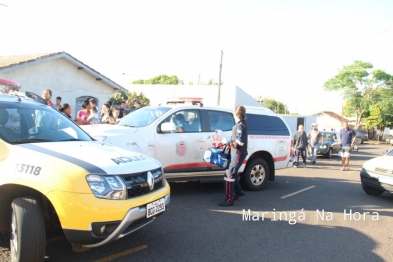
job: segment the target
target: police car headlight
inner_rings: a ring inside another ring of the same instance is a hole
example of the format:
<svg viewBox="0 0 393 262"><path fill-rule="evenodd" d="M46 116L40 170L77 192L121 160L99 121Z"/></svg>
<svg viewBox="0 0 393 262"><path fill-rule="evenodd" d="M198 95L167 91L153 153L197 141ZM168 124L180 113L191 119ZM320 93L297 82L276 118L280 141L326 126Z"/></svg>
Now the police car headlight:
<svg viewBox="0 0 393 262"><path fill-rule="evenodd" d="M106 199L127 199L127 193L126 186L124 182L121 177L116 176L96 175L88 175L86 178L91 190L96 197Z"/></svg>
<svg viewBox="0 0 393 262"><path fill-rule="evenodd" d="M104 142L106 140L107 136L92 136L94 139L100 142Z"/></svg>

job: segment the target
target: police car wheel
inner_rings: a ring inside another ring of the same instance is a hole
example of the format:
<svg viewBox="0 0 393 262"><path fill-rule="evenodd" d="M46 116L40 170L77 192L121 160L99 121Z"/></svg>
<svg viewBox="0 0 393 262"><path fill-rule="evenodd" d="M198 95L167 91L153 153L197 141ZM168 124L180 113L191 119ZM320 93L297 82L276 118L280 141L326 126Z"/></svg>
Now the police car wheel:
<svg viewBox="0 0 393 262"><path fill-rule="evenodd" d="M365 192L370 195L376 196L380 195L385 191L371 187L362 183L362 187Z"/></svg>
<svg viewBox="0 0 393 262"><path fill-rule="evenodd" d="M246 168L242 175L243 182L248 190L255 191L261 190L267 183L268 182L269 174L269 168L265 160L257 158L247 164Z"/></svg>
<svg viewBox="0 0 393 262"><path fill-rule="evenodd" d="M44 220L42 210L38 201L30 198L15 198L11 205L11 222L10 243L11 261L43 261L45 257L45 231Z"/></svg>

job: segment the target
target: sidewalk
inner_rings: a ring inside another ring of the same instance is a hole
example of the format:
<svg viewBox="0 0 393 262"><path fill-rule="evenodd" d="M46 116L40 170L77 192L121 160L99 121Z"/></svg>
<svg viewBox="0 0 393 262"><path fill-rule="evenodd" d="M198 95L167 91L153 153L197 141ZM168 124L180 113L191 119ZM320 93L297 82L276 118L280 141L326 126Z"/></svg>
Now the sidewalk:
<svg viewBox="0 0 393 262"><path fill-rule="evenodd" d="M369 144L375 144L384 145L387 143L384 141L370 140L366 141L365 141L362 143Z"/></svg>

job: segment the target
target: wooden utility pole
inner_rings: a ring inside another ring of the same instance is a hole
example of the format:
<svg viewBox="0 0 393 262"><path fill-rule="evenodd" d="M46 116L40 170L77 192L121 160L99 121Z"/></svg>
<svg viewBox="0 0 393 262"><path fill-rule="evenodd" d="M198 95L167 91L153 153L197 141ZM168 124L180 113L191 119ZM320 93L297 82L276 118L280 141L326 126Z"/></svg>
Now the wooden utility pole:
<svg viewBox="0 0 393 262"><path fill-rule="evenodd" d="M220 98L221 80L222 64L223 54L223 50L221 50L220 66L219 73L218 91L218 95L217 104L219 107L220 103Z"/></svg>
<svg viewBox="0 0 393 262"><path fill-rule="evenodd" d="M343 101L342 103L342 107L341 110L342 108L341 113L342 114L341 121L341 127L343 127L343 125L344 119L343 121L344 108Z"/></svg>

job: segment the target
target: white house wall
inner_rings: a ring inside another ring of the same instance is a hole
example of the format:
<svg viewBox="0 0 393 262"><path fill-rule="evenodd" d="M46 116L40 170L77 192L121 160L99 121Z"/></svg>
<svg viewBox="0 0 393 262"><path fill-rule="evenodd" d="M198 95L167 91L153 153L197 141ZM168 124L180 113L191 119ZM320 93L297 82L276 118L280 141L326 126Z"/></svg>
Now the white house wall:
<svg viewBox="0 0 393 262"><path fill-rule="evenodd" d="M72 108L72 116L75 117L76 111L80 109L75 100L79 97L94 97L99 101L98 104L101 105L111 97L114 91L113 88L102 82L98 81L91 75L87 73L82 69L80 71L75 65L62 58L60 58L18 69L5 73L1 73L0 77L16 81L21 84L21 91L29 91L40 95L45 88L52 90L52 102L54 103L57 96L62 97L62 103L68 103Z"/></svg>
<svg viewBox="0 0 393 262"><path fill-rule="evenodd" d="M311 124L313 123L317 123L317 117L315 116L309 116L291 115L281 115L281 117L285 120L288 125L288 126L291 131L292 135L298 130L298 120L299 118L303 118L304 120L304 127L305 132L307 132L311 130Z"/></svg>
<svg viewBox="0 0 393 262"><path fill-rule="evenodd" d="M322 115L317 115L317 121L318 127L320 131L330 131L332 130L338 132L342 127L342 122L330 116L325 114L320 114Z"/></svg>

